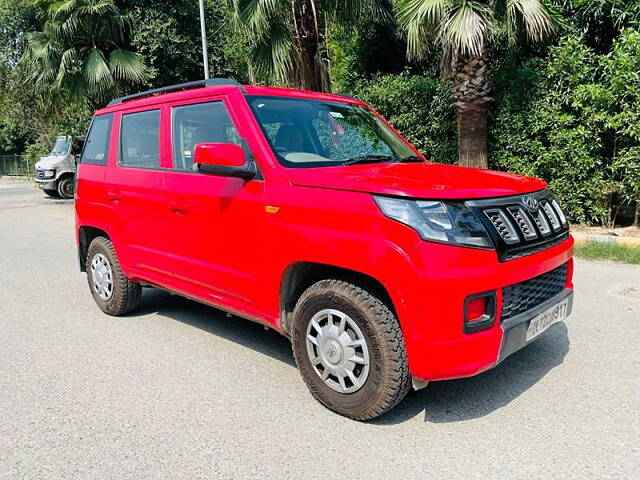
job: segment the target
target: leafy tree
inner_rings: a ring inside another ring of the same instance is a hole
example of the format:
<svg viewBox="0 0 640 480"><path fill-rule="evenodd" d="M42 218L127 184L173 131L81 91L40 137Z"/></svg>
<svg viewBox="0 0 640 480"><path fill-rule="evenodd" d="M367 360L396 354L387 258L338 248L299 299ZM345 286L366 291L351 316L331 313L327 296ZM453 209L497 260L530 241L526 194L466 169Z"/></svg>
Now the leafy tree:
<svg viewBox="0 0 640 480"><path fill-rule="evenodd" d="M614 42L612 54L604 58L604 71L607 94L604 100L610 113L608 120L608 126L613 132L611 174L616 182L617 187L615 191L622 203L631 204L635 202L635 213L634 224L640 227L640 65L640 32L633 30L623 30L621 38Z"/></svg>
<svg viewBox="0 0 640 480"><path fill-rule="evenodd" d="M389 16L389 4L387 0L229 0L235 13L235 18L241 28L250 30L253 46L253 60L258 74L274 78L276 81L314 91L330 91L331 86L327 67L326 50L327 31L333 21L349 26L366 18L383 18Z"/></svg>
<svg viewBox="0 0 640 480"><path fill-rule="evenodd" d="M578 35L582 35L586 45L597 53L610 53L614 42L624 28L640 26L640 3L636 0L556 0L554 3L561 7L565 25L572 26Z"/></svg>
<svg viewBox="0 0 640 480"><path fill-rule="evenodd" d="M41 28L42 24L40 18L46 11L47 5L39 0L0 0L0 153L13 153L22 151L26 143L33 139L24 121L23 111L29 107L21 104L21 100L25 99L25 92L18 82L19 76L16 67L24 51L26 32Z"/></svg>
<svg viewBox="0 0 640 480"><path fill-rule="evenodd" d="M22 59L26 73L26 82L44 94L67 94L80 101L87 101L93 105L99 105L116 96L129 86L145 82L146 68L141 56L125 48L130 31L131 17L120 12L113 0L66 0L50 6L49 15L42 31L29 33L27 37L27 49Z"/></svg>
<svg viewBox="0 0 640 480"><path fill-rule="evenodd" d="M147 81L149 86L164 86L203 78L201 37L198 0L121 0L119 4L124 12L130 13L133 20L131 45L144 59L150 70ZM244 38L233 31L231 23L231 11L225 3L217 0L210 0L205 3L205 11L207 26L209 65L212 76L229 76L241 81L248 81L248 47Z"/></svg>
<svg viewBox="0 0 640 480"><path fill-rule="evenodd" d="M552 47L547 60L528 60L522 65L506 65L496 73L496 80L499 93L496 104L491 146L492 165L505 170L540 177L549 182L574 221L613 225L621 209L640 205L640 90L637 86L640 76L640 33L626 29L614 43L612 53L598 56L586 44L586 38L571 35L563 39L558 46Z"/></svg>
<svg viewBox="0 0 640 480"><path fill-rule="evenodd" d="M452 74L453 80L452 94L457 111L458 135L458 160L461 165L487 168L488 104L491 100L492 88L490 81L491 58L493 45L507 39L512 44L523 38L532 41L540 41L553 30L552 17L541 0L397 0L397 11L399 22L406 28L409 56L422 56L428 49L428 41L433 40L443 51L442 69L444 74Z"/></svg>

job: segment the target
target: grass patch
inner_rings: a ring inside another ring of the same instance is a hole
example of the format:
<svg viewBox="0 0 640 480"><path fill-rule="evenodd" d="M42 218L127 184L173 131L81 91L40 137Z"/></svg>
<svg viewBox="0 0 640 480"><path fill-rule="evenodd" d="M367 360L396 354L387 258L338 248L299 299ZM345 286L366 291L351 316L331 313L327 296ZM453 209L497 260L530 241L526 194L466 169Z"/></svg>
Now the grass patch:
<svg viewBox="0 0 640 480"><path fill-rule="evenodd" d="M583 243L575 243L575 254L579 257L591 260L605 259L634 264L640 264L640 248L632 246L609 243L588 241Z"/></svg>

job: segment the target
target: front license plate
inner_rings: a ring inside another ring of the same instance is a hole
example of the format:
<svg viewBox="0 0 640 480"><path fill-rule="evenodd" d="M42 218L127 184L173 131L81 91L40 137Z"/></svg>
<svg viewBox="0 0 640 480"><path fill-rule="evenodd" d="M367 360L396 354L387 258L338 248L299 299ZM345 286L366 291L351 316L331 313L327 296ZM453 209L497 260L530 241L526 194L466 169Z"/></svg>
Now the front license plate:
<svg viewBox="0 0 640 480"><path fill-rule="evenodd" d="M553 306L530 321L525 340L528 342L542 333L554 324L563 321L567 316L569 302L568 298Z"/></svg>

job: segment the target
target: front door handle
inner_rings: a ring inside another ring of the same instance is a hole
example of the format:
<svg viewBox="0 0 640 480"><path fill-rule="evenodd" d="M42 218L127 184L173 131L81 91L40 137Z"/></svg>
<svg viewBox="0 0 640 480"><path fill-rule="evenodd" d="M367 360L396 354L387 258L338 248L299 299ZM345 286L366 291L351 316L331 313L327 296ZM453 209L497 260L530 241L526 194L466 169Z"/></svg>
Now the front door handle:
<svg viewBox="0 0 640 480"><path fill-rule="evenodd" d="M169 202L169 210L173 213L180 215L185 215L189 210L189 204L184 202L175 202L171 201L173 202Z"/></svg>

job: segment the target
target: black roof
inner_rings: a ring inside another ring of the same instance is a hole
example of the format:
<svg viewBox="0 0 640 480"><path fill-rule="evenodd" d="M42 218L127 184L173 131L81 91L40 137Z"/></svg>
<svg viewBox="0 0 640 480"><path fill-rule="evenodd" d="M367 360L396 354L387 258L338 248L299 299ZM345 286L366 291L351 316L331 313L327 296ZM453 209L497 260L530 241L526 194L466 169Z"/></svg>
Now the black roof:
<svg viewBox="0 0 640 480"><path fill-rule="evenodd" d="M233 79L221 78L214 78L210 79L193 81L154 89L117 98L111 101L108 105L109 106L120 104L127 101L152 96L158 94L190 89L197 88L219 86L233 86L242 87L242 85Z"/></svg>

